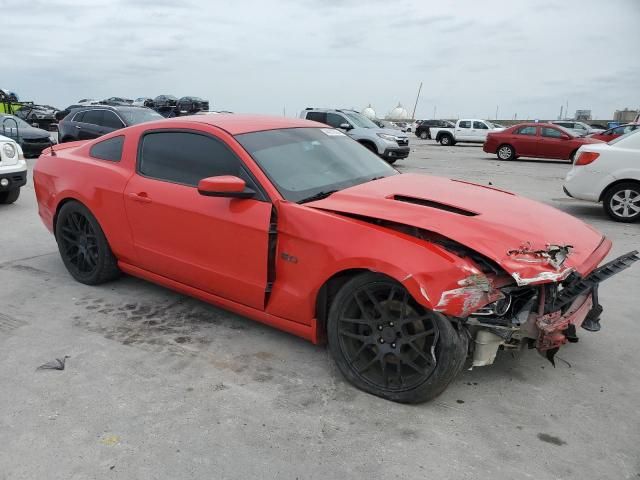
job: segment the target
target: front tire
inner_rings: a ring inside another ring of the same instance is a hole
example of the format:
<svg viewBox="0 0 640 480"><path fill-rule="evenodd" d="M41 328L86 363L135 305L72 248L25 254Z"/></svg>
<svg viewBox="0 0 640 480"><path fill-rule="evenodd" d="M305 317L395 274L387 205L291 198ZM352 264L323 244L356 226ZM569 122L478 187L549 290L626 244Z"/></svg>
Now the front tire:
<svg viewBox="0 0 640 480"><path fill-rule="evenodd" d="M0 195L0 204L11 204L15 202L19 197L20 193L20 188L16 188L5 192L1 192Z"/></svg>
<svg viewBox="0 0 640 480"><path fill-rule="evenodd" d="M505 161L514 160L516 157L515 149L511 145L507 144L503 144L498 148L496 153L498 158Z"/></svg>
<svg viewBox="0 0 640 480"><path fill-rule="evenodd" d="M467 350L466 337L459 335L448 318L439 313L427 310L416 302L402 285L382 275L369 272L354 277L341 288L331 305L327 326L329 351L341 372L358 389L386 399L403 403L419 403L432 399L441 393L458 373L466 358Z"/></svg>
<svg viewBox="0 0 640 480"><path fill-rule="evenodd" d="M634 182L623 182L609 188L603 197L603 206L605 211L609 217L618 222L633 223L640 221L640 183Z"/></svg>
<svg viewBox="0 0 640 480"><path fill-rule="evenodd" d="M65 266L74 279L88 285L97 285L117 278L120 274L116 259L100 226L93 214L83 205L74 200L63 205L57 216L55 235L61 257Z"/></svg>
<svg viewBox="0 0 640 480"><path fill-rule="evenodd" d="M454 145L454 141L451 135L442 135L440 138L440 144L443 146L447 146Z"/></svg>

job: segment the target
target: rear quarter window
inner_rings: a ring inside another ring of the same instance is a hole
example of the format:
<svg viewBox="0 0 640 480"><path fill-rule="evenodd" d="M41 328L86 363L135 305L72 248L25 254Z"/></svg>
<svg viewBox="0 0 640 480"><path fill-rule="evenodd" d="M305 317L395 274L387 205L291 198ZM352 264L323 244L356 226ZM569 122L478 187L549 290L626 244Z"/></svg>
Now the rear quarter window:
<svg viewBox="0 0 640 480"><path fill-rule="evenodd" d="M89 153L92 158L115 162L119 162L121 159L124 141L124 136L118 136L97 143L92 146Z"/></svg>

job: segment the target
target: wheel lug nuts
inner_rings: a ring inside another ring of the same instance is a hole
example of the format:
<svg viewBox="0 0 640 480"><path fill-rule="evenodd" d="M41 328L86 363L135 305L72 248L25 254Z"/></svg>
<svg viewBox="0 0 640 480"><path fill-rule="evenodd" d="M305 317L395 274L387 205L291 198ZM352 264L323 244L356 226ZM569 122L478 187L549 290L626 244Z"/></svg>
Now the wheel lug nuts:
<svg viewBox="0 0 640 480"><path fill-rule="evenodd" d="M383 338L380 338L379 341L381 344L384 344L385 342Z"/></svg>
<svg viewBox="0 0 640 480"><path fill-rule="evenodd" d="M395 348L396 346L395 342L394 344L393 342L391 345L392 348Z"/></svg>
<svg viewBox="0 0 640 480"><path fill-rule="evenodd" d="M389 322L389 326L392 327L394 326L394 323L393 322Z"/></svg>
<svg viewBox="0 0 640 480"><path fill-rule="evenodd" d="M379 325L378 328L379 331L382 331L383 329L382 325Z"/></svg>

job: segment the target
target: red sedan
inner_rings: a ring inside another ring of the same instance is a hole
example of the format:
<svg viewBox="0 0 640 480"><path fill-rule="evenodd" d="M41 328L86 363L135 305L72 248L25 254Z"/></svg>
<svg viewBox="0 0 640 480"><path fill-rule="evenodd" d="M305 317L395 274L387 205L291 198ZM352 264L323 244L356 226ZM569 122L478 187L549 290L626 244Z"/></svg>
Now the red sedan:
<svg viewBox="0 0 640 480"><path fill-rule="evenodd" d="M582 145L601 142L599 140L576 136L573 132L553 124L539 123L524 123L513 126L502 131L489 133L483 147L484 152L495 154L502 160L511 160L521 157L533 157L566 160L572 161L576 152Z"/></svg>
<svg viewBox="0 0 640 480"><path fill-rule="evenodd" d="M477 366L493 363L498 348L517 349L522 344L536 345L550 360L561 345L577 338L576 327L599 330L598 283L638 259L634 252L598 268L612 244L600 233L575 218L550 207L494 188L454 180L399 172L345 134L321 124L304 120L236 115L218 115L168 119L129 127L87 142L66 143L46 150L33 170L40 217L55 236L63 263L75 280L92 286L115 279L123 272L173 289L318 343L325 341L342 374L360 389L397 402L425 402L442 392L468 361Z"/></svg>
<svg viewBox="0 0 640 480"><path fill-rule="evenodd" d="M606 142L610 141L621 136L636 130L636 129L640 128L640 124L636 123L628 123L630 124L621 125L602 132L589 135L589 138L600 140Z"/></svg>

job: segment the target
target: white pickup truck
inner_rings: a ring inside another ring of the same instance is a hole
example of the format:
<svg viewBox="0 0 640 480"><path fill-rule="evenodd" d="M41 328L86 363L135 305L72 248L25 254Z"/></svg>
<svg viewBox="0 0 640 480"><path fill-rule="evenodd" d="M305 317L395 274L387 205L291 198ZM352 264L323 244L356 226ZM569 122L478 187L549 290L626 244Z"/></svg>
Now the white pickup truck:
<svg viewBox="0 0 640 480"><path fill-rule="evenodd" d="M494 132L504 130L504 128L495 127L492 123L486 120L476 119L462 119L457 121L454 128L430 128L431 139L434 139L442 145L446 146L453 145L460 142L473 143L484 143L489 132Z"/></svg>

